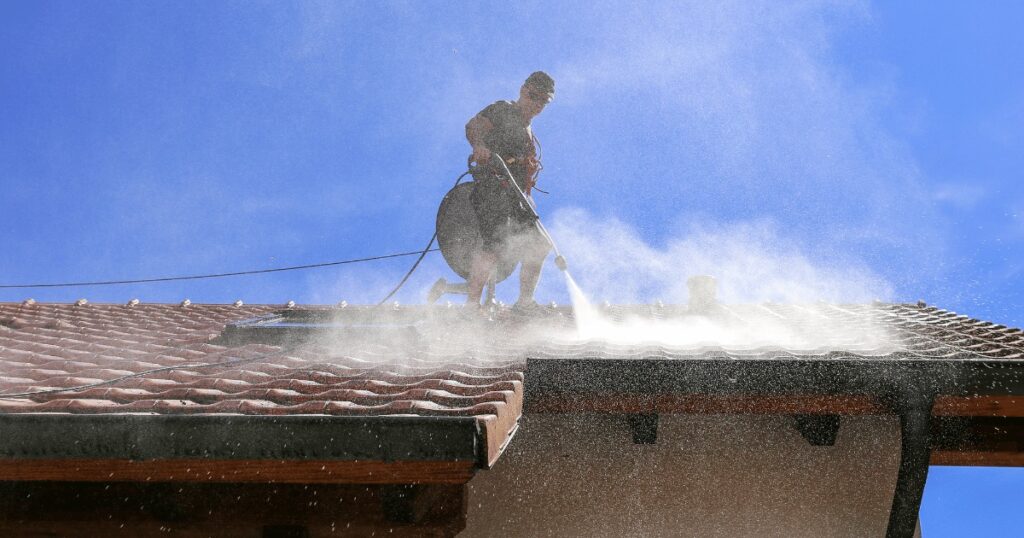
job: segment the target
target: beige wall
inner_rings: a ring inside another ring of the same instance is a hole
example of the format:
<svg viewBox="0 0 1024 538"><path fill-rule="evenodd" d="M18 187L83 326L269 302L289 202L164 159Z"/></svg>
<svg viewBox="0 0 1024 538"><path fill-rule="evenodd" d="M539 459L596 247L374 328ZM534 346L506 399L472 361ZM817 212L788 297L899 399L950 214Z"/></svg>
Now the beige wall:
<svg viewBox="0 0 1024 538"><path fill-rule="evenodd" d="M844 417L835 447L813 447L805 441L786 416L661 416L656 445L634 445L625 417L582 415L524 415L519 431L495 468L480 473L469 483L467 529L459 536L556 536L847 537L884 536L898 465L899 443L898 421L893 417Z"/></svg>

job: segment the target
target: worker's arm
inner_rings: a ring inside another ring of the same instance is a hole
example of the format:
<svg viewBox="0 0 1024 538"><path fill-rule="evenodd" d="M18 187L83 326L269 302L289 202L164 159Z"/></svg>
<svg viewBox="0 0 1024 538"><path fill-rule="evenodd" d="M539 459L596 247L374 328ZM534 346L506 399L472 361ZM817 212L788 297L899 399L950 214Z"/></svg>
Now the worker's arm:
<svg viewBox="0 0 1024 538"><path fill-rule="evenodd" d="M533 187L536 185L537 176L540 169L540 162L535 155L531 155L526 158L526 173L523 179L523 191L529 196Z"/></svg>
<svg viewBox="0 0 1024 538"><path fill-rule="evenodd" d="M490 150L485 145L484 140L487 134L493 129L493 125L491 121L479 113L469 121L466 126L466 137L473 149L472 160L479 165L484 165L490 162L491 154Z"/></svg>

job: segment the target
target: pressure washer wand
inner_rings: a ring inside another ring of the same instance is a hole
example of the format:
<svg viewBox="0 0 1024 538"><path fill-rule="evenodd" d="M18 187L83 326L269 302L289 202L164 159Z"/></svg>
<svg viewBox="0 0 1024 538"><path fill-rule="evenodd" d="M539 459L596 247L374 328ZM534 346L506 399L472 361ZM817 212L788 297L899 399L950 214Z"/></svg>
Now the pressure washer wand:
<svg viewBox="0 0 1024 538"><path fill-rule="evenodd" d="M534 217L534 221L538 230L549 243L555 255L554 263L563 272L567 270L567 263L564 257L560 254L556 245L551 236L542 223L539 215L530 199L520 187L501 156L492 151L492 160L497 160L500 164L506 175L525 205L530 210Z"/></svg>

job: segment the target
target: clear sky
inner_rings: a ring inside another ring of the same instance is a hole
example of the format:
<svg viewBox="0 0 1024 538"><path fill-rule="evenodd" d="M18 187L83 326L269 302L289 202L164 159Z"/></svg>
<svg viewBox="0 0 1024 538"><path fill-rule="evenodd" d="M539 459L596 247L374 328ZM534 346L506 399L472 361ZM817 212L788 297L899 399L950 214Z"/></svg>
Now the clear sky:
<svg viewBox="0 0 1024 538"><path fill-rule="evenodd" d="M1017 2L751 2L691 3L401 2L389 3L0 1L0 179L2 186L0 284L133 278L279 267L414 250L430 239L438 202L465 165L464 123L494 99L512 99L528 73L543 68L556 79L556 99L533 124L545 151L539 205L581 285L596 298L618 301L684 300L679 284L688 274L714 273L727 300L924 301L971 316L1015 326L1024 325L1024 190L1021 186L1024 152L1024 4ZM376 300L405 272L411 258L388 262L254 277L101 288L0 290L0 300L89 301L204 302L364 302ZM1002 535L1024 526L1022 472L933 469L923 511L927 536ZM434 253L397 298L418 303L434 278L452 275ZM568 297L555 270L547 269L538 298L565 302ZM500 297L514 297L514 284L504 284Z"/></svg>

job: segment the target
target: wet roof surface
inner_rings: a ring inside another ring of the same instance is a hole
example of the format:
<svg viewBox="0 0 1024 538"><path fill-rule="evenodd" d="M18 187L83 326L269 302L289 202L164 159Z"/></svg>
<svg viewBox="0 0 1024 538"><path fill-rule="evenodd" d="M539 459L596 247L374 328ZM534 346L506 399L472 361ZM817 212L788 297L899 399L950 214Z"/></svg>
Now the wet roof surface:
<svg viewBox="0 0 1024 538"><path fill-rule="evenodd" d="M1024 359L1024 334L1021 330L976 319L923 304L837 304L817 303L806 305L760 304L748 305L719 305L698 315L687 312L686 307L666 305L639 306L606 306L602 308L608 319L634 326L663 327L654 332L663 342L654 345L630 337L614 342L615 323L608 323L613 342L590 341L565 343L538 350L533 356L553 358L607 357L612 358L681 358L694 357L738 359L794 358L901 359L955 359L959 360Z"/></svg>
<svg viewBox="0 0 1024 538"><path fill-rule="evenodd" d="M320 317L300 323L281 323L288 310L281 306L0 304L0 397L0 412L311 415L519 416L525 358L782 358L1024 359L1024 335L1020 330L977 320L932 307L916 305L727 305L708 315L695 316L676 306L614 306L601 309L606 317L617 322L667 323L666 334L692 331L706 336L707 326L686 324L709 318L728 330L733 341L713 346L699 337L665 343L576 341L565 337L573 323L569 308L548 308L524 318L501 308L488 319L469 319L458 309L440 307L314 308ZM319 337L280 346L222 338L226 325L252 319L271 321L265 325L312 327L325 331ZM770 323L786 330L762 334L752 329ZM350 332L329 337L339 326Z"/></svg>
<svg viewBox="0 0 1024 538"><path fill-rule="evenodd" d="M0 305L0 394L35 392L29 397L0 399L0 411L103 413L203 413L360 415L405 414L468 416L498 414L521 392L521 374L508 364L433 361L374 353L352 354L312 344L289 350L262 344L220 345L213 343L228 323L274 312L271 306L177 305L140 305L133 307L114 305ZM115 383L70 391L44 392L100 383L118 378Z"/></svg>
<svg viewBox="0 0 1024 538"><path fill-rule="evenodd" d="M335 327L348 327L348 335L278 346L218 339L229 324L289 312L284 307L215 305L136 305L0 304L0 395L33 392L32 396L0 399L1 412L323 414L410 414L476 416L500 413L520 396L524 358L665 358L694 356L749 357L907 357L927 359L1024 359L1024 334L1020 331L921 305L766 305L722 306L710 316L692 316L679 306L603 307L606 318L619 322L667 323L665 335L695 327L698 334L707 335L706 327L670 323L714 318L718 327L729 327L733 342L715 346L699 338L666 343L574 341L565 337L573 314L566 308L546 308L525 320L502 308L488 319L468 320L459 310L441 307L318 308L319 319L290 325L322 328L328 336ZM773 323L785 331L761 335L748 328ZM48 391L95 384L117 379L115 383L70 391ZM402 341L402 334L416 334L415 341Z"/></svg>
<svg viewBox="0 0 1024 538"><path fill-rule="evenodd" d="M591 360L612 366L618 381L637 373L630 364L650 364L661 373L665 364L712 366L663 379L666 390L702 382L728 386L713 379L701 381L693 372L723 376L749 359L781 364L794 361L896 363L908 358L929 363L1015 361L1024 358L1023 332L922 305L721 305L698 313L673 305L603 306L590 313L601 318L589 330L606 340L580 339L571 308L545 306L524 316L502 306L482 316L445 306L324 307L170 304L0 304L0 422L18 433L0 447L7 456L72 457L76 454L127 457L175 457L200 452L211 456L367 459L474 459L485 468L494 462L514 432L524 404L524 373L532 375L539 391L603 380L600 367L585 367ZM528 369L528 364L551 360L550 377ZM227 438L251 437L251 455ZM69 435L79 439L73 447L55 440ZM638 391L651 386L646 374L637 380ZM345 443L322 437L338 434ZM576 363L563 370L558 361ZM193 432L185 439L172 432Z"/></svg>

